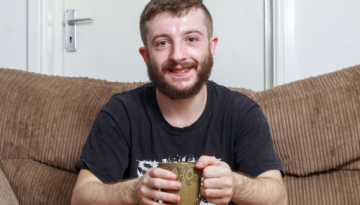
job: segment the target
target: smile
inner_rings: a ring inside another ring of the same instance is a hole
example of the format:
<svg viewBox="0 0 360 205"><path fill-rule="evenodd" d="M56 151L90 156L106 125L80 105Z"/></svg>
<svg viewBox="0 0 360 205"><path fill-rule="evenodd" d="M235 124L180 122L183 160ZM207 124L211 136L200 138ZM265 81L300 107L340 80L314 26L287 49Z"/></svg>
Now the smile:
<svg viewBox="0 0 360 205"><path fill-rule="evenodd" d="M186 69L175 69L171 70L172 72L179 73L184 73L188 71L189 70L191 69L188 68L184 68Z"/></svg>

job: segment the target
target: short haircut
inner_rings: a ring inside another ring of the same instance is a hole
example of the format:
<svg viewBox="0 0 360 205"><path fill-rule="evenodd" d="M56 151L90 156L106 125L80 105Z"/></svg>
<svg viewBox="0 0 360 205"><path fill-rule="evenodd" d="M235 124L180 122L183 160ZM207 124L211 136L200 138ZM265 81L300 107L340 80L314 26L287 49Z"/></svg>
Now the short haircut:
<svg viewBox="0 0 360 205"><path fill-rule="evenodd" d="M207 29L208 36L209 40L213 34L213 24L211 14L202 2L202 0L151 0L145 7L141 15L140 20L140 29L141 37L145 47L147 47L147 37L148 29L146 23L156 16L158 14L167 12L177 17L182 17L188 14L191 10L195 9L199 9L203 11L204 15L204 23Z"/></svg>

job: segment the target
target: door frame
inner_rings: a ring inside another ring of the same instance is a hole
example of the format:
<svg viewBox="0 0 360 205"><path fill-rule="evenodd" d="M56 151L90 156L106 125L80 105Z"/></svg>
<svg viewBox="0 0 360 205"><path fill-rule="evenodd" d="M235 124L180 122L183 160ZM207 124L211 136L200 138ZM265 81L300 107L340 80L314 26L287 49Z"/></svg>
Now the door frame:
<svg viewBox="0 0 360 205"><path fill-rule="evenodd" d="M29 72L33 72L50 75L62 75L62 64L63 60L62 56L63 42L63 33L62 29L63 23L63 1L53 0L27 0L28 27L27 30L27 49L28 63L27 68Z"/></svg>
<svg viewBox="0 0 360 205"><path fill-rule="evenodd" d="M294 0L273 0L273 46L273 54L274 82L274 86L279 85L297 80L297 70L295 66L295 51L294 44L295 46L294 31Z"/></svg>
<svg viewBox="0 0 360 205"><path fill-rule="evenodd" d="M27 0L28 10L28 71L33 72L51 75L63 75L63 48L65 50L63 29L64 21L64 4L62 0ZM264 0L264 37L265 41L264 52L264 57L265 61L264 68L265 78L264 89L268 89L272 87L293 81L297 79L294 57L294 0Z"/></svg>
<svg viewBox="0 0 360 205"><path fill-rule="evenodd" d="M265 71L265 89L267 89L297 80L297 74L295 65L294 31L294 0L264 0L264 11L265 17L264 30L265 44L264 53L265 63L264 67Z"/></svg>

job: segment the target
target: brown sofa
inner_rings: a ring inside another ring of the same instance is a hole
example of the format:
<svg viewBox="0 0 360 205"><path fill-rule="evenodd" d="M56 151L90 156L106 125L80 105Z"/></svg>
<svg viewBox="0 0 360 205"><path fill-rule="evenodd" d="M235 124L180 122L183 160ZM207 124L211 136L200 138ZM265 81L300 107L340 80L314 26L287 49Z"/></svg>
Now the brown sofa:
<svg viewBox="0 0 360 205"><path fill-rule="evenodd" d="M73 166L79 156L92 124L100 109L113 94L137 87L143 83L117 83L85 78L77 78L49 76L8 69L0 69L0 204L69 204L77 174ZM269 123L275 147L287 175L284 179L289 197L289 204L360 204L360 66L355 66L332 73L291 83L260 92L255 92L247 89L231 88L247 95L259 103L263 110Z"/></svg>

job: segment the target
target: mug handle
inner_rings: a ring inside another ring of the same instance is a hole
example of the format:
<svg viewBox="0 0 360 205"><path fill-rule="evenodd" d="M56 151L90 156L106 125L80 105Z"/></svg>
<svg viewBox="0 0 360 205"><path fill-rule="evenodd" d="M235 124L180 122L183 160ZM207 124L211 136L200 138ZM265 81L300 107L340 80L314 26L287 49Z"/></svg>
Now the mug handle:
<svg viewBox="0 0 360 205"><path fill-rule="evenodd" d="M200 203L204 198L204 196L201 196L197 198L195 205L199 205Z"/></svg>

